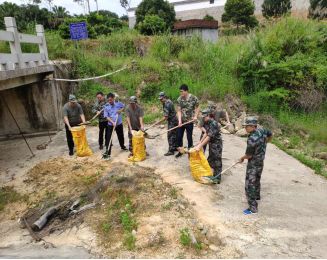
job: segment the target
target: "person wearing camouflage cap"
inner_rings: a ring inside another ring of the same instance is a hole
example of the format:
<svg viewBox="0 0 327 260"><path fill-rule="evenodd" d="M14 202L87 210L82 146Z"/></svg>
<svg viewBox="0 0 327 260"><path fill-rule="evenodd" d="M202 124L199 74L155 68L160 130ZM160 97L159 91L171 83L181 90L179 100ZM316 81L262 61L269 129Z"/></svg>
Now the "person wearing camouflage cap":
<svg viewBox="0 0 327 260"><path fill-rule="evenodd" d="M267 143L271 141L272 137L271 131L263 128L258 128L258 121L256 117L247 117L243 125L249 135L248 137L247 144L245 155L240 158L238 162L242 163L246 160L248 160L246 172L245 187L245 191L248 202L249 208L242 212L246 215L254 214L258 212L258 205L257 201L261 199L260 196L260 182L263 169Z"/></svg>
<svg viewBox="0 0 327 260"><path fill-rule="evenodd" d="M139 130L144 131L144 124L143 120L144 114L143 108L138 104L137 97L135 96L131 96L129 100L129 105L127 105L125 111L128 128L129 146L130 156L132 156L132 130L139 131Z"/></svg>
<svg viewBox="0 0 327 260"><path fill-rule="evenodd" d="M209 144L209 151L208 162L210 166L214 172L214 176L209 178L212 182L216 184L220 184L221 180L222 164L222 151L223 145L220 131L220 127L219 123L214 120L210 115L210 109L206 109L201 111L204 124L202 125L205 129L205 133L199 143L195 148L198 151L202 149L206 144Z"/></svg>
<svg viewBox="0 0 327 260"><path fill-rule="evenodd" d="M210 117L215 120L215 121L221 125L223 123L230 124L229 117L227 111L223 110L217 110L217 105L212 101L208 101L208 106L207 108L210 112ZM203 118L201 117L198 121L198 126L202 133L201 132L200 141L205 133L205 130L203 126L204 124ZM206 149L206 145L203 146L203 150L205 153Z"/></svg>
<svg viewBox="0 0 327 260"><path fill-rule="evenodd" d="M177 100L177 110L178 124L179 126L177 139L178 147L181 148L183 147L183 140L184 132L186 131L188 143L188 148L193 147L193 130L194 122L184 124L192 120L196 121L199 111L199 102L197 97L189 93L188 85L184 84L179 87L180 91L180 96ZM179 152L175 157L177 158L183 155Z"/></svg>
<svg viewBox="0 0 327 260"><path fill-rule="evenodd" d="M72 135L71 130L72 127L77 126L81 123L85 123L85 118L82 107L81 106L77 101L77 100L75 96L76 95L70 94L68 103L65 104L63 108L64 121L65 125L66 133L67 143L69 150L69 154L71 157L74 153L74 144Z"/></svg>
<svg viewBox="0 0 327 260"><path fill-rule="evenodd" d="M168 129L175 128L178 124L178 122L174 105L172 101L168 98L164 92L160 92L159 95L159 99L163 106L163 119L160 121L167 121L168 125ZM168 141L169 149L165 156L169 156L174 155L174 152L177 151L177 129L176 129L167 133L167 137Z"/></svg>
<svg viewBox="0 0 327 260"><path fill-rule="evenodd" d="M223 109L218 107L214 102L210 101L208 101L208 108L210 111L211 117L219 123L222 124L230 124L229 116L226 110Z"/></svg>

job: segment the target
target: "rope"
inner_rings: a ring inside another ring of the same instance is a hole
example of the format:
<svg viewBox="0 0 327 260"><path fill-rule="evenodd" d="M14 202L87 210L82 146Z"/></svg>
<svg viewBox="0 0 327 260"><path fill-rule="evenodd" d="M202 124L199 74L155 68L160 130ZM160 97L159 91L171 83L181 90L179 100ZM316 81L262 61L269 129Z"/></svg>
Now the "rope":
<svg viewBox="0 0 327 260"><path fill-rule="evenodd" d="M120 69L113 72L108 73L100 76L93 77L80 79L61 79L55 78L49 80L55 81L59 81L72 82L80 82L92 80L108 77L109 76L124 70L128 68L129 67L125 66Z"/></svg>

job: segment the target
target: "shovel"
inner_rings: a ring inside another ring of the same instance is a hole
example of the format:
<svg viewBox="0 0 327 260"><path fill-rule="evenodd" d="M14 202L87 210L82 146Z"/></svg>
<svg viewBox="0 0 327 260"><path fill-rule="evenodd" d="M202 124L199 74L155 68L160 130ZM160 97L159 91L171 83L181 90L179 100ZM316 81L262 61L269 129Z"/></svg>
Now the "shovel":
<svg viewBox="0 0 327 260"><path fill-rule="evenodd" d="M236 165L240 163L241 162L235 162L234 164L221 172L221 175L225 174L227 172L231 169L235 167ZM206 177L201 177L206 181L210 180L211 182L211 179L210 178L205 176Z"/></svg>
<svg viewBox="0 0 327 260"><path fill-rule="evenodd" d="M116 118L114 127L113 128L111 136L108 147L110 149L111 146L114 133L114 131L115 131L119 116L117 113L117 118ZM104 155L103 158L104 159L106 160L110 158L109 157Z"/></svg>
<svg viewBox="0 0 327 260"><path fill-rule="evenodd" d="M152 137L154 138L158 137L171 131L181 127L182 126L189 124L197 120L195 119L192 120L187 122L179 126L174 127L162 133L158 134Z"/></svg>
<svg viewBox="0 0 327 260"><path fill-rule="evenodd" d="M90 120L83 123L78 124L81 126L83 125L87 125L91 124L91 122L99 116L104 110L105 109L101 109L99 112L101 113L97 114L92 118Z"/></svg>
<svg viewBox="0 0 327 260"><path fill-rule="evenodd" d="M150 129L164 121L166 119L161 119L163 120L158 121L155 123L151 125L146 129L143 131L144 133L148 131Z"/></svg>

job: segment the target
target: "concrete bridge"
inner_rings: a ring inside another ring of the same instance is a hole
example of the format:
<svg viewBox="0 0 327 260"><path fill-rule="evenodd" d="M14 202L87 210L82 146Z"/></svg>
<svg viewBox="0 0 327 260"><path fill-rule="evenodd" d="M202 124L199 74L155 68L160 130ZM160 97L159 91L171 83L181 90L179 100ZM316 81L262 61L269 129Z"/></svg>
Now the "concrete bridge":
<svg viewBox="0 0 327 260"><path fill-rule="evenodd" d="M46 133L50 131L58 131L62 126L62 115L61 108L71 90L71 86L67 83L63 82L59 83L46 80L49 75L64 78L70 78L70 62L49 62L47 46L44 29L42 25L36 25L36 35L31 35L18 32L15 19L11 17L5 17L6 31L0 31L0 41L8 42L10 47L10 53L0 53L0 139L4 139L21 134L29 135ZM38 44L39 53L22 53L21 43Z"/></svg>

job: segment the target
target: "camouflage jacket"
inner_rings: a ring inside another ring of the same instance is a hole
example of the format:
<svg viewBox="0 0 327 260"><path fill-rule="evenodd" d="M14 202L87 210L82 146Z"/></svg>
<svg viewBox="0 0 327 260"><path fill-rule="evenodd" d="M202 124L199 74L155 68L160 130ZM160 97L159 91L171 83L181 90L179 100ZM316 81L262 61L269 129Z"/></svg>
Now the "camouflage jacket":
<svg viewBox="0 0 327 260"><path fill-rule="evenodd" d="M174 120L172 119L176 118L176 113L174 105L172 101L168 99L163 105L163 115L169 119L167 120Z"/></svg>
<svg viewBox="0 0 327 260"><path fill-rule="evenodd" d="M104 109L104 108L107 103L105 100L101 102L100 103L97 99L92 108L92 113L94 113L94 114L103 109ZM98 118L99 120L99 122L107 122L107 120L104 116L104 111L102 111Z"/></svg>
<svg viewBox="0 0 327 260"><path fill-rule="evenodd" d="M207 123L206 121L203 126L205 128L206 132L206 133L210 138L209 143L216 142L221 140L220 125L219 123L212 119L209 119Z"/></svg>
<svg viewBox="0 0 327 260"><path fill-rule="evenodd" d="M182 122L184 123L193 119L195 110L199 105L199 102L197 97L191 94L190 93L187 99L180 97L177 100L177 105L180 109L182 114Z"/></svg>
<svg viewBox="0 0 327 260"><path fill-rule="evenodd" d="M267 138L271 136L273 136L272 135L271 131L262 128L258 128L258 129L250 134L247 141L246 155L252 156L252 158L248 161L255 164L262 164L265 158L266 149L267 143Z"/></svg>

